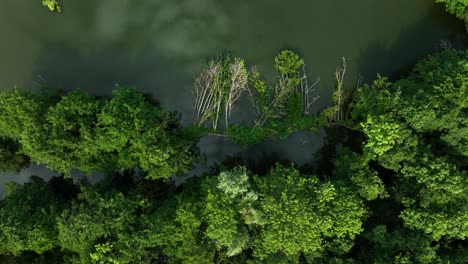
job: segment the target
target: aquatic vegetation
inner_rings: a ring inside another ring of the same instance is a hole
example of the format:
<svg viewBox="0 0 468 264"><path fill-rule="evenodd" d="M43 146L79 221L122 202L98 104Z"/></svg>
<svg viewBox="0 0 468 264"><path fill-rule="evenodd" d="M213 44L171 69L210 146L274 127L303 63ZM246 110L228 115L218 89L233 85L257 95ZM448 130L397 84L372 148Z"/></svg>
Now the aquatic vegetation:
<svg viewBox="0 0 468 264"><path fill-rule="evenodd" d="M220 59L210 61L206 67L194 81L195 111L196 122L200 127L207 121L212 120L212 128L217 130L220 117L224 110L225 124L226 129L229 125L229 119L236 102L244 92L248 90L247 81L248 83L248 73L244 65L244 61L239 58L232 59L228 56Z"/></svg>
<svg viewBox="0 0 468 264"><path fill-rule="evenodd" d="M56 0L42 0L42 5L48 7L50 11L55 12L62 12L62 7L60 3Z"/></svg>
<svg viewBox="0 0 468 264"><path fill-rule="evenodd" d="M446 10L451 13L457 16L458 18L463 19L468 19L466 18L468 11L468 0L436 0L437 3L441 3L445 4Z"/></svg>
<svg viewBox="0 0 468 264"><path fill-rule="evenodd" d="M319 79L310 84L306 74L304 61L295 53L285 49L274 58L274 67L278 74L278 78L275 84L268 83L264 80L256 67L252 67L249 73L245 68L243 60L238 58L232 59L228 56L217 60L212 60L196 79L194 83L196 125L202 127L206 121L211 120L213 130L218 132L218 120L224 111L225 125L221 133L231 136L233 141L248 145L260 142L268 136L275 136L284 137L297 130L314 130L317 124L317 120L310 110L312 105L318 98L314 88ZM236 103L244 93L249 96L258 116L251 126L240 124L229 125L229 119Z"/></svg>

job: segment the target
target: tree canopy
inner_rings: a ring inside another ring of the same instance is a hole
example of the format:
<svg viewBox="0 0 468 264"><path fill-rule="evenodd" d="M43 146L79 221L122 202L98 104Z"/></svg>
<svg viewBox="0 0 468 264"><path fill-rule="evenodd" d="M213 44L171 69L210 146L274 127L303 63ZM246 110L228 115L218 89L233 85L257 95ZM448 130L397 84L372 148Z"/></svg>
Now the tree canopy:
<svg viewBox="0 0 468 264"><path fill-rule="evenodd" d="M114 91L114 97L110 99L92 96L80 90L74 90L62 96L51 97L44 94L36 94L18 89L6 90L0 93L2 116L0 120L0 134L20 144L19 150L34 162L43 164L55 171L66 174L75 168L90 173L94 170L105 172L120 169L140 168L146 173L148 178L167 178L174 174L185 172L196 158L195 143L188 138L178 124L179 116L175 113L169 112L151 104L134 88L117 87Z"/></svg>

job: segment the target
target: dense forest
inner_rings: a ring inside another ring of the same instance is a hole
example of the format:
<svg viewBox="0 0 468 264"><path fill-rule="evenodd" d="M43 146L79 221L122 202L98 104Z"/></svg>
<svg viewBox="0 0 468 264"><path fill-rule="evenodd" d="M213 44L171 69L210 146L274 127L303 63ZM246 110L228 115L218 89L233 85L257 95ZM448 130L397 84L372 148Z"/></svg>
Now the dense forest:
<svg viewBox="0 0 468 264"><path fill-rule="evenodd" d="M456 50L448 47L419 61L397 81L378 75L374 81L351 90L344 87L348 64L345 57L335 73L336 79L331 106L314 113L311 107L319 98L315 91L316 80L308 80L304 61L295 51L283 50L272 59L277 76L274 81L267 80L259 69L230 54L226 54L209 61L193 82L194 123L182 127L179 113L164 109L133 87L116 86L111 97L94 96L78 89L64 90L44 86L34 91L14 87L0 91L0 171L19 171L33 163L42 164L58 174L47 182L35 175L25 184L8 183L6 196L0 203L0 263L324 263L346 264L413 263L468 263L468 68L468 50ZM209 172L176 184L175 180L205 160L196 144L204 137L225 137L247 148L268 139L282 139L297 131L317 131L320 127L332 132L313 164L300 167L288 160L265 160L261 166L251 167L236 155L212 167ZM250 102L256 118L249 123L236 123L230 118L240 101ZM74 182L71 177L73 170L102 173L106 178L94 185L85 180ZM465 0L451 1L436 0L446 4L448 11L462 18L468 4ZM58 2L43 0L51 11L62 11Z"/></svg>

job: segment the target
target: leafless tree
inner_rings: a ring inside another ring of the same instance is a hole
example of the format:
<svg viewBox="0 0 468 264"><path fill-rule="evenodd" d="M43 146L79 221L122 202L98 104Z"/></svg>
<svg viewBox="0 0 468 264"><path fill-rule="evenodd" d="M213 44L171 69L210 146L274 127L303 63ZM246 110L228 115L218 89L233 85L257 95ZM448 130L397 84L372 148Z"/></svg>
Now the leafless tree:
<svg viewBox="0 0 468 264"><path fill-rule="evenodd" d="M216 61L210 61L206 67L195 80L194 87L195 107L194 107L196 122L197 126L201 126L206 122L211 119L213 128L217 129L219 119L224 107L225 121L226 128L228 126L230 116L235 104L238 100L244 91L248 90L248 73L245 68L243 59L236 58L226 66L224 61L220 59Z"/></svg>
<svg viewBox="0 0 468 264"><path fill-rule="evenodd" d="M344 97L344 92L343 88L344 82L344 78L346 73L347 67L347 59L344 57L342 57L342 68L338 67L336 70L335 75L337 83L337 85L335 90L333 94L333 100L335 104L336 110L335 120L342 120L344 119L343 108L345 98Z"/></svg>
<svg viewBox="0 0 468 264"><path fill-rule="evenodd" d="M303 70L303 75L301 78L300 92L301 92L303 103L303 110L304 114L309 115L310 115L310 109L313 103L319 98L319 94L316 94L315 86L319 83L320 79L321 78L317 78L315 82L310 85L309 85L305 67L305 63L303 66L302 72Z"/></svg>
<svg viewBox="0 0 468 264"><path fill-rule="evenodd" d="M228 121L235 103L239 99L243 92L248 90L248 73L244 65L244 60L237 58L235 58L233 63L231 63L230 67L231 81L229 89L229 93L227 99L225 103L225 125L227 129L229 123Z"/></svg>
<svg viewBox="0 0 468 264"><path fill-rule="evenodd" d="M218 79L220 65L216 62L210 61L207 66L200 74L195 80L194 84L195 110L196 121L199 126L201 126L208 120L213 116L216 108L216 103L218 96L219 98L218 92L220 84Z"/></svg>

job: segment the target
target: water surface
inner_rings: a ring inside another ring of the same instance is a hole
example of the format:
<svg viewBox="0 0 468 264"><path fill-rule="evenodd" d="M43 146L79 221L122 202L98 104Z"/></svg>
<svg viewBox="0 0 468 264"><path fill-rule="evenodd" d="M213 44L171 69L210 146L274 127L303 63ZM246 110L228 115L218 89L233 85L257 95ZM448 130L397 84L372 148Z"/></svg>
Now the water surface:
<svg viewBox="0 0 468 264"><path fill-rule="evenodd" d="M123 85L134 85L165 107L182 112L184 125L191 121L193 100L191 89L192 80L209 58L226 51L244 58L249 65L257 65L270 79L274 78L272 64L275 54L282 49L290 48L300 53L305 59L309 76L313 79L320 77L321 81L317 87L321 99L315 104L315 111L329 104L334 82L333 75L343 55L350 60L346 81L347 87L354 87L360 75L366 81L371 81L378 73L395 77L403 73L417 60L438 49L442 41L449 41L458 48L466 44L463 22L448 14L432 0L288 0L107 0L63 0L64 13L51 13L37 1L21 0L2 0L0 11L0 90L15 85L32 89L42 82L52 87L69 89L80 88L97 95L108 95L116 83ZM284 151L283 155L297 162L306 162L322 143L323 134L296 136L286 141L264 144L246 154L252 156L271 151ZM232 143L217 139L205 139L200 146L208 156L219 158L238 150ZM251 118L253 112L246 106L235 109L237 121Z"/></svg>

